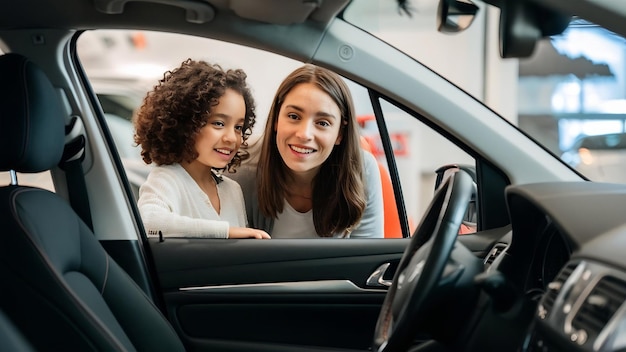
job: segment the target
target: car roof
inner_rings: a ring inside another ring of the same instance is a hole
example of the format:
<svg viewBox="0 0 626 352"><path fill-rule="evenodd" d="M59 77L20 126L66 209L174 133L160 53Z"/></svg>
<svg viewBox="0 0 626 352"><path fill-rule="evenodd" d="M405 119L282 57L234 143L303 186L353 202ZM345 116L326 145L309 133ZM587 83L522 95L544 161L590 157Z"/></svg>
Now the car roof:
<svg viewBox="0 0 626 352"><path fill-rule="evenodd" d="M160 1L76 0L24 0L12 2L12 10L0 13L0 29L57 28L64 29L71 28L81 30L96 28L118 28L167 29L174 25L178 31L184 31L190 34L212 34L218 39L253 38L263 34L252 31L259 22L287 26L299 23L321 30L349 4L350 0L304 1L280 0L207 0L199 2L173 0L168 3L180 8L172 12L172 7ZM603 0L536 0L537 7L547 7L542 12L557 10L569 15L583 14L587 20L601 24L608 29L626 36L626 27L622 24L626 16L626 7L621 1ZM186 16L189 25L185 28L181 27L177 21L171 22L172 17ZM501 6L503 2L499 0L484 0L492 5ZM221 30L212 32L205 30L207 26Z"/></svg>
<svg viewBox="0 0 626 352"><path fill-rule="evenodd" d="M348 4L350 0L316 1L269 0L250 1L230 0L209 0L198 2L173 0L168 3L180 9L172 12L172 7L161 1L152 1L80 0L57 1L51 0L27 0L12 3L12 11L0 14L0 29L22 29L42 27L51 28L71 28L80 29L103 28L122 28L145 27L145 25L158 23L162 26L167 26L169 17L186 16L191 27L209 23L213 26L225 26L229 24L239 26L256 22L284 25L307 22L323 25L329 22Z"/></svg>

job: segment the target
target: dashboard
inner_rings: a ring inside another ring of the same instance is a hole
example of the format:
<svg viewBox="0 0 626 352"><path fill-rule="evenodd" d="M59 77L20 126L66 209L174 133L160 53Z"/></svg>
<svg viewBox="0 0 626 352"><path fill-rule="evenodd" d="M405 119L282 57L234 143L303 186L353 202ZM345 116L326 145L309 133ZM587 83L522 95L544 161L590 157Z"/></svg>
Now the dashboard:
<svg viewBox="0 0 626 352"><path fill-rule="evenodd" d="M583 182L534 184L508 187L506 193L512 228L509 247L494 265L523 296L531 311L527 318L528 328L523 339L521 351L626 351L626 253L626 185Z"/></svg>
<svg viewBox="0 0 626 352"><path fill-rule="evenodd" d="M525 283L525 294L532 299L538 299L549 290L549 285L557 276L561 269L571 257L572 253L572 245L566 236L560 232L552 219L546 215L546 224L538 229L536 233L538 237L535 240L537 244L534 252L533 259L529 273Z"/></svg>

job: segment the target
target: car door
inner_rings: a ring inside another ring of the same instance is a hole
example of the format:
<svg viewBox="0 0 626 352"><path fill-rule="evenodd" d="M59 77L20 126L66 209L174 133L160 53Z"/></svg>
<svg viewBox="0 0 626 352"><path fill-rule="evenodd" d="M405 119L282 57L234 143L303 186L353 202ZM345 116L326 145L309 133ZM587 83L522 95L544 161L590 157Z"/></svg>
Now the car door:
<svg viewBox="0 0 626 352"><path fill-rule="evenodd" d="M395 212L397 224L387 224L383 239L285 239L265 241L186 238L145 238L142 249L128 246L127 241L107 240L102 242L112 256L132 274L143 259L135 253L145 251L146 263L152 273L157 299L189 350L232 351L319 351L334 348L365 350L370 347L376 321L389 282L409 240L407 236L416 229L434 191L439 166L460 163L476 167L479 196L478 233L459 236L477 255L484 256L495 241L506 233L506 215L497 221L481 219L481 208L490 206L497 209L501 196L506 179L484 160L465 151L459 141L434 130L422 121L419 114L404 108L372 90L346 79L355 100L365 146L379 161L381 173L390 180L392 200L384 213ZM133 78L147 90L164 71L176 66L187 57L206 59L206 52L221 54L210 58L227 67L242 67L249 73L258 106L256 132L263 129L263 118L279 81L301 62L254 49L238 47L203 38L144 32L146 41L164 47L143 56L136 52L132 56L137 62L126 62L130 67L142 67L154 56L168 56L167 60L157 61L161 71L148 77ZM93 48L101 42L120 40L119 45L128 45L126 38L137 33L126 31L85 32L78 41L78 54L81 59L81 45ZM92 66L87 55L80 60L90 81L113 75L113 63L108 74L101 61ZM172 59L168 43L175 42L184 50ZM271 62L259 73L257 62L262 59ZM128 182L140 182L128 188L136 190L142 181L128 178ZM490 187L481 187L483 180L490 180ZM110 144L118 143L119 139L112 135ZM129 193L129 198L134 201L137 193ZM134 77L121 77L125 83ZM109 84L107 94L112 94ZM117 165L129 165L127 161Z"/></svg>
<svg viewBox="0 0 626 352"><path fill-rule="evenodd" d="M377 318L390 280L408 242L409 238L359 239L276 239L268 241L173 238L150 238L150 246L168 314L185 341L199 350L249 350L253 345L255 351L289 350L321 350L332 347L365 350L370 346ZM421 179L421 188L407 186L416 183L414 165L408 159L415 150L408 144L419 135L421 140L451 151L432 163L448 164L456 160L474 165L473 159L449 141L425 126L414 117L382 99L383 124L390 120L387 137L383 138L371 125L363 127L372 144L383 149L371 151L384 160L384 148L396 140L390 155L395 157L397 177L405 177L393 181L404 192L396 200L401 203L400 211L412 231L416 229L434 191L436 166ZM460 235L459 239L482 258L493 244L508 231L508 227L497 227L493 230ZM364 88L352 85L352 91L356 94ZM423 192L423 202L412 195Z"/></svg>

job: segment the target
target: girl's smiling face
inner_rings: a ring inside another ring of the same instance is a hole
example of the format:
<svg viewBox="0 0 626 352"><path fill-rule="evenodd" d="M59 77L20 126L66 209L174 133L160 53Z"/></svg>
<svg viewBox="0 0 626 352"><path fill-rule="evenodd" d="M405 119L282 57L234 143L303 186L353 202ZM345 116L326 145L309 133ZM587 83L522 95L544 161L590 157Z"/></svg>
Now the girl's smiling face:
<svg viewBox="0 0 626 352"><path fill-rule="evenodd" d="M213 106L206 125L200 129L195 142L195 148L199 155L194 162L213 168L225 168L236 154L240 147L243 140L242 134L246 111L245 102L242 95L231 89L227 89L222 97L220 97L216 106Z"/></svg>
<svg viewBox="0 0 626 352"><path fill-rule="evenodd" d="M322 164L332 152L333 148L341 142L341 133L342 119L340 108L329 95L312 83L302 83L297 85L286 95L283 103L280 108L275 128L277 148L285 164L296 174L308 174L314 177Z"/></svg>

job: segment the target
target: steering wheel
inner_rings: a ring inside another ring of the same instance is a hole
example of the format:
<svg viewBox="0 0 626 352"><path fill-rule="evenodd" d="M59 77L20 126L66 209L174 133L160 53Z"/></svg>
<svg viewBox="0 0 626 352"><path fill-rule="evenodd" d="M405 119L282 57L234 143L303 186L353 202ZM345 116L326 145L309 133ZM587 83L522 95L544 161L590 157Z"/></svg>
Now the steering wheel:
<svg viewBox="0 0 626 352"><path fill-rule="evenodd" d="M482 262L462 245L455 246L458 232L474 189L473 178L464 170L458 170L445 179L436 191L427 211L405 251L401 259L384 301L377 321L372 349L374 352L405 351L412 345L418 331L427 321L430 312L444 292L449 291L462 280L471 280L476 273L483 270ZM461 262L449 261L453 251L457 252L457 247L462 247Z"/></svg>

